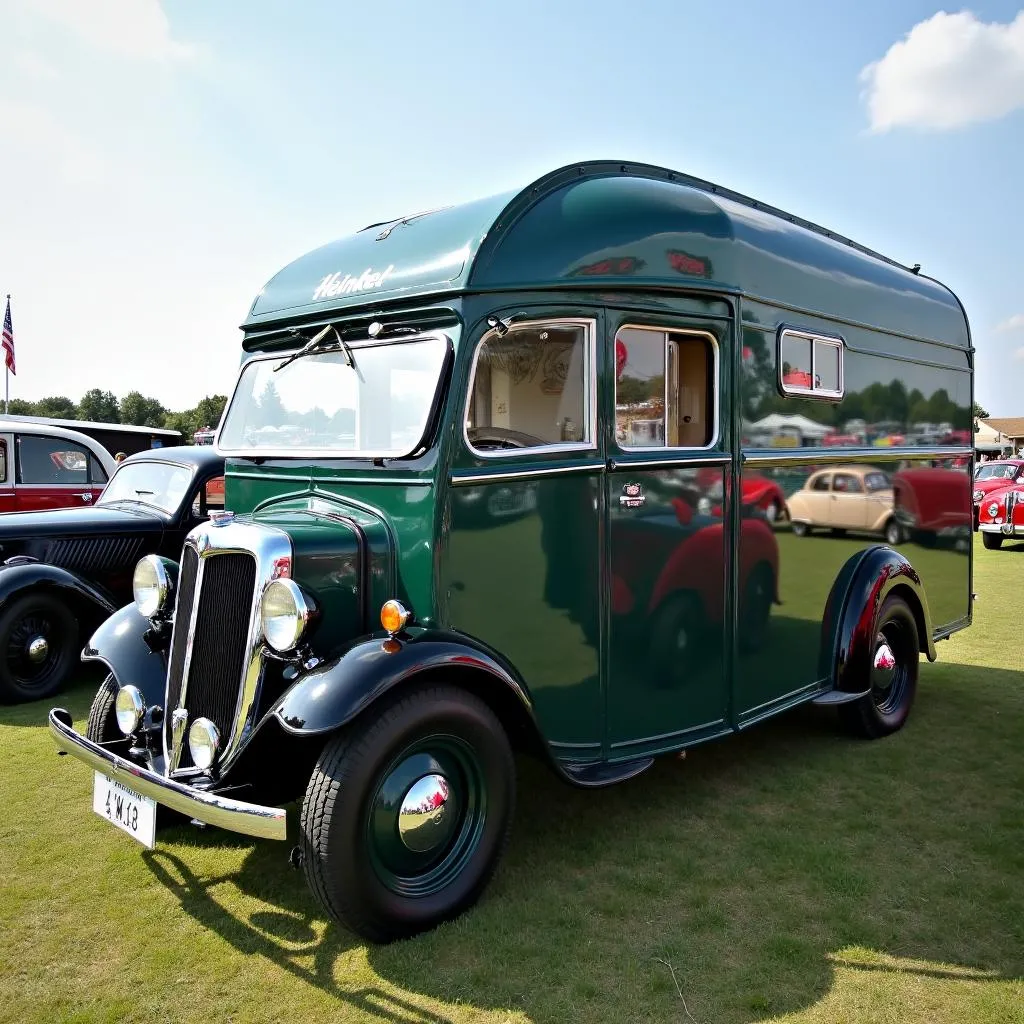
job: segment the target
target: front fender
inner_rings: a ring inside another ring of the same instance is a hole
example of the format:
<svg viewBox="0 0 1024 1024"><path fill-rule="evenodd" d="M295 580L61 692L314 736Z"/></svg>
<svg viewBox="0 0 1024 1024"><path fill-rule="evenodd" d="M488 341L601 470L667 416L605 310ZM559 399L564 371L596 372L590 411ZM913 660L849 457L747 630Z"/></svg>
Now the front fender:
<svg viewBox="0 0 1024 1024"><path fill-rule="evenodd" d="M95 661L104 664L114 676L119 685L133 684L141 690L147 705L158 704L163 706L165 698L167 666L167 643L161 641L155 636L151 622L138 611L137 606L133 603L121 608L103 622L90 638L82 653L82 660L88 662Z"/></svg>
<svg viewBox="0 0 1024 1024"><path fill-rule="evenodd" d="M117 607L107 592L65 569L42 562L24 562L19 564L0 566L0 613L11 602L29 590L46 592L66 602L70 600L81 606L95 610L96 614L104 617L112 613Z"/></svg>
<svg viewBox="0 0 1024 1024"><path fill-rule="evenodd" d="M931 619L924 587L915 569L902 554L884 545L876 545L866 549L845 564L830 593L822 625L820 677L832 680L835 690L852 693L862 692L870 675L870 664L874 649L874 630L879 610L888 596L897 588L906 588L917 602L916 609L913 600L909 602L917 620L921 651L933 662L936 656Z"/></svg>
<svg viewBox="0 0 1024 1024"><path fill-rule="evenodd" d="M332 731L347 723L387 692L414 676L437 670L471 671L488 676L511 696L535 724L533 705L526 688L511 669L501 664L498 658L467 637L444 631L426 631L413 635L403 635L390 641L380 638L361 640L337 657L307 672L285 692L273 712L285 730L298 734L311 735Z"/></svg>

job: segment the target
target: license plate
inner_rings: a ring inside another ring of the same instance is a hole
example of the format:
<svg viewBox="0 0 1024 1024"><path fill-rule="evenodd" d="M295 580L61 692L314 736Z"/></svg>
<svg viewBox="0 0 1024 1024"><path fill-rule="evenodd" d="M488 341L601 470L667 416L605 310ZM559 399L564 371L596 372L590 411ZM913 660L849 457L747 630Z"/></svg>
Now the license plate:
<svg viewBox="0 0 1024 1024"><path fill-rule="evenodd" d="M97 771L94 782L93 811L127 833L151 850L155 845L156 801L151 798L141 796L119 782L111 779Z"/></svg>

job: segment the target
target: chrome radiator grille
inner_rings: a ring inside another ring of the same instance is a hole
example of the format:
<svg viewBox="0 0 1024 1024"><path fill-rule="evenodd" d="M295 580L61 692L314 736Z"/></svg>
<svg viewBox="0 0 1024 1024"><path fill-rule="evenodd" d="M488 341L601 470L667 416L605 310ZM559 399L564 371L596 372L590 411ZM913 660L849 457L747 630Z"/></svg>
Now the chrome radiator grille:
<svg viewBox="0 0 1024 1024"><path fill-rule="evenodd" d="M212 720L221 736L219 765L229 760L251 723L257 702L263 659L257 608L262 589L272 577L290 573L291 549L289 537L280 531L247 523L233 523L223 526L205 524L195 529L186 540L179 575L178 593L168 667L164 735L165 751L173 764L171 728L174 710L185 709L189 725L200 716ZM176 771L186 773L196 772L186 738L181 744Z"/></svg>

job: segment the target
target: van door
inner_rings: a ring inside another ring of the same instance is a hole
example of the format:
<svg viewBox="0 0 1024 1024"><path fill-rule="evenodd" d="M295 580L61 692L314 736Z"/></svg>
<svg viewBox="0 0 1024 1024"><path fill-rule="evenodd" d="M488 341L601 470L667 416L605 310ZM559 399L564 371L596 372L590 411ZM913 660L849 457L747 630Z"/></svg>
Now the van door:
<svg viewBox="0 0 1024 1024"><path fill-rule="evenodd" d="M728 485L731 461L720 430L721 361L718 353L723 329L717 324L638 319L635 314L609 314L615 354L615 388L605 405L614 430L606 479L606 570L610 608L606 670L608 756L616 760L669 748L726 730L727 698L725 653L728 640Z"/></svg>
<svg viewBox="0 0 1024 1024"><path fill-rule="evenodd" d="M14 461L14 438L12 433L0 433L0 513L16 511L16 499L14 485L15 472Z"/></svg>
<svg viewBox="0 0 1024 1024"><path fill-rule="evenodd" d="M597 419L597 312L549 310L495 329L478 328L469 385L456 399L460 412L446 516L448 521L442 583L451 627L486 644L519 673L528 687L541 728L555 756L576 762L600 759L602 748L602 708L599 662L602 601L600 545L604 462Z"/></svg>

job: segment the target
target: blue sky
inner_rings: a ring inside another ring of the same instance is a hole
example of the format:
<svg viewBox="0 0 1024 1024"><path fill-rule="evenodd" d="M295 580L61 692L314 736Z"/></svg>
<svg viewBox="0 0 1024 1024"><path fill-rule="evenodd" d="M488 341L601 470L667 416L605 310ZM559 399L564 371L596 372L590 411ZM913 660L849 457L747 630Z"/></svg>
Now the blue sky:
<svg viewBox="0 0 1024 1024"><path fill-rule="evenodd" d="M138 389L176 408L231 387L239 358L240 324L255 293L278 268L301 252L378 220L510 189L566 162L603 157L655 163L703 176L824 224L945 281L966 304L978 351L977 396L993 415L1024 415L1024 122L1024 10L1020 0L974 4L967 13L915 0L705 4L640 0L625 5L596 0L347 4L266 0L0 0L7 58L0 69L0 292L11 291L18 359L11 397Z"/></svg>

